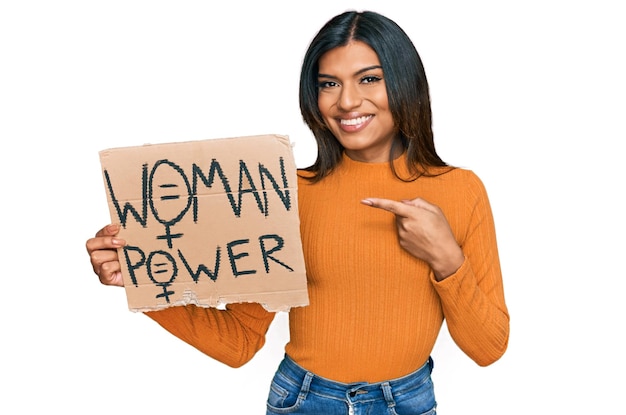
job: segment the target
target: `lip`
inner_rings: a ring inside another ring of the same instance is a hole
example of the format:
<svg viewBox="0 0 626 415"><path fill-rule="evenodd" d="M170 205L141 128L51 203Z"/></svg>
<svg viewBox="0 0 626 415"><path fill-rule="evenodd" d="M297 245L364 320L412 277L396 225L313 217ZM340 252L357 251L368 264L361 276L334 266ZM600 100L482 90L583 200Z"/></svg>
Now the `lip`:
<svg viewBox="0 0 626 415"><path fill-rule="evenodd" d="M371 115L352 116L348 118L338 118L337 121L342 131L349 132L354 132L359 131L364 128L370 123L374 116L370 114Z"/></svg>

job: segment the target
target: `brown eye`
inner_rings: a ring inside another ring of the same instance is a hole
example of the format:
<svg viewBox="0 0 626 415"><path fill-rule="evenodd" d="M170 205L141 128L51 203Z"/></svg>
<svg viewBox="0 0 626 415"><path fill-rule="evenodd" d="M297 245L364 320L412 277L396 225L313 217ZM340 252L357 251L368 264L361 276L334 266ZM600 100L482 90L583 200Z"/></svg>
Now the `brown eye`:
<svg viewBox="0 0 626 415"><path fill-rule="evenodd" d="M361 83L372 83L380 81L382 78L377 76L371 75L363 78L362 77Z"/></svg>
<svg viewBox="0 0 626 415"><path fill-rule="evenodd" d="M320 89L329 88L337 86L337 83L333 81L322 81L318 82L318 88Z"/></svg>

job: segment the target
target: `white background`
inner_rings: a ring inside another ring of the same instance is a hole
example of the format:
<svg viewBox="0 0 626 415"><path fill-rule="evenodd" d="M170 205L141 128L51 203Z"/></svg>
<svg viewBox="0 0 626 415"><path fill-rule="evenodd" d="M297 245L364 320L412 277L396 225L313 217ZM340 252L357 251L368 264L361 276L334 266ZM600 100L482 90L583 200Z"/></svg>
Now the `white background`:
<svg viewBox="0 0 626 415"><path fill-rule="evenodd" d="M444 329L434 351L436 390L440 414L623 413L624 331L624 198L625 82L624 15L618 1L363 1L319 0L315 2L239 1L1 1L0 5L0 95L1 179L3 223L0 380L3 410L15 414L54 413L81 414L263 413L268 386L287 340L286 314L280 314L270 329L267 345L247 366L234 370L214 361L165 332L145 316L128 311L123 289L100 286L90 267L84 242L109 220L97 151L110 147L270 133L290 135L300 168L314 161L313 139L300 118L297 97L299 68L306 46L322 24L335 14L351 8L377 10L398 22L413 40L425 64L431 87L436 143L441 156L449 163L473 169L485 181L494 209L511 323L510 347L503 358L488 368L479 368L456 348Z"/></svg>

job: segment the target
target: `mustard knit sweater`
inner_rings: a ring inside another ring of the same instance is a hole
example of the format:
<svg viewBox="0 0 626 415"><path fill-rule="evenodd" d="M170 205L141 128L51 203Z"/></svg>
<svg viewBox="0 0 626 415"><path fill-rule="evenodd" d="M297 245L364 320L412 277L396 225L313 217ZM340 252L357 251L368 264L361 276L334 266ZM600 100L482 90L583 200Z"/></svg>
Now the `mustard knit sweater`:
<svg viewBox="0 0 626 415"><path fill-rule="evenodd" d="M485 188L479 178L471 171L458 168L435 177L422 177L412 182L403 182L394 176L388 163L363 163L352 160L344 155L341 164L330 176L315 185L301 178L298 185L301 232L306 266L310 305L291 309L289 313L290 339L285 348L286 353L301 366L323 377L342 382L375 382L401 377L419 368L430 355L444 319L456 344L479 365L485 366L499 359L507 348L509 333L509 316L505 302L493 218ZM238 367L249 361L265 342L265 334L274 316L256 303L228 304L226 310L183 306L146 313L171 333L210 356L233 367ZM458 272L438 283L426 263L411 256L398 245L394 214L359 203L368 196L398 200L420 197L442 209L466 258ZM400 174L406 173L402 156L394 162Z"/></svg>

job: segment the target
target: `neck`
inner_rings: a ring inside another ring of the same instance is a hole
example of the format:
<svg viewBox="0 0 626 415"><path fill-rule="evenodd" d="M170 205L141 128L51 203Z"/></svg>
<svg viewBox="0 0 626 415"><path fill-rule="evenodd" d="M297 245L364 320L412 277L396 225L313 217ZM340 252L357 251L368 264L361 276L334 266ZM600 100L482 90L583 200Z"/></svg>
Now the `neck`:
<svg viewBox="0 0 626 415"><path fill-rule="evenodd" d="M361 162L368 163L378 163L387 162L391 160L394 160L401 156L404 150L400 140L396 138L389 145L379 149L370 149L365 151L345 149L345 153L350 159Z"/></svg>

